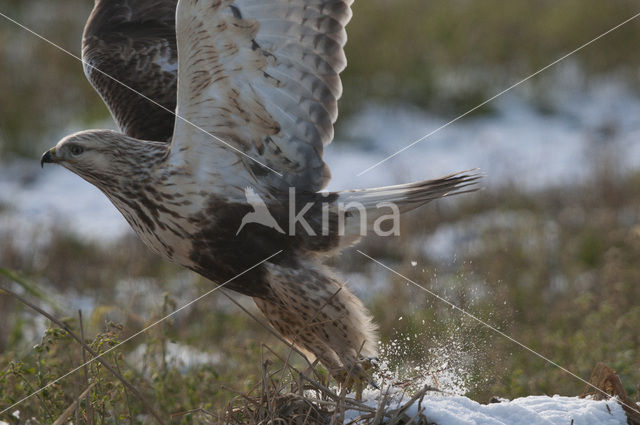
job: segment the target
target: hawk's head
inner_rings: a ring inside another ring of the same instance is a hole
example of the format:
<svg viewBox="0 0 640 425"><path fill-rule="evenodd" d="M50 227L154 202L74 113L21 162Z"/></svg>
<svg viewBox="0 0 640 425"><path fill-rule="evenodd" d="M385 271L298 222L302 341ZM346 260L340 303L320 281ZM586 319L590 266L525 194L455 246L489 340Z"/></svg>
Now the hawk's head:
<svg viewBox="0 0 640 425"><path fill-rule="evenodd" d="M42 155L41 164L48 163L58 163L93 184L101 188L118 181L134 179L142 174L148 173L151 166L166 155L168 145L158 142L147 142L138 140L110 130L91 130L80 132L67 136L58 142L55 147L51 148Z"/></svg>

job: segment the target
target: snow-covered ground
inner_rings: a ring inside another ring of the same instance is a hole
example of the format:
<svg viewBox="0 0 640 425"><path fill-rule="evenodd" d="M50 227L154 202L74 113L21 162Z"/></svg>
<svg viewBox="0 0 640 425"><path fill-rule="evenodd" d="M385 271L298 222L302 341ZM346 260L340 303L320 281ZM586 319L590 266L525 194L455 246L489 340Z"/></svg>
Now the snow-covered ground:
<svg viewBox="0 0 640 425"><path fill-rule="evenodd" d="M410 405L405 412L408 418L413 418L421 414L431 423L439 425L596 425L627 425L627 418L620 404L615 399L598 401L587 398L556 396L532 396L488 404L481 404L462 396L427 395L421 400ZM370 407L377 408L382 398L380 391L374 390L364 392L363 402ZM388 405L387 410L401 408L410 397L397 397ZM346 413L345 424L357 418L362 412L352 410Z"/></svg>
<svg viewBox="0 0 640 425"><path fill-rule="evenodd" d="M357 175L377 162L446 123L446 119L438 118L408 106L386 107L371 105L349 120L344 126L343 135L326 148L326 160L332 169L333 179L328 189L378 186L431 178L466 169L479 168L485 173L485 186L511 182L525 189L535 189L551 185L568 185L588 176L599 161L607 159L615 161L616 169L621 171L640 168L640 98L619 84L602 83L588 90L567 90L555 95L553 113L541 112L523 97L509 94L497 99L493 104L496 112L491 115L464 118L361 176ZM47 227L55 221L66 227L71 223L81 236L97 240L111 240L129 231L127 224L97 189L60 167L48 166L41 171L36 157L31 160L2 164L0 171L0 203L9 209L0 214L0 236L9 229L14 234Z"/></svg>

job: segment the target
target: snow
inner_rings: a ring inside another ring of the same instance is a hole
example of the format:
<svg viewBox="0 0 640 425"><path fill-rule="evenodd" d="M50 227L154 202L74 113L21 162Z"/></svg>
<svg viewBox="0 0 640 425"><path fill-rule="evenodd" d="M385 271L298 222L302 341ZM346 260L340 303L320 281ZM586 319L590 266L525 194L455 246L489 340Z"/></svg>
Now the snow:
<svg viewBox="0 0 640 425"><path fill-rule="evenodd" d="M162 362L162 355L166 362L177 366L183 371L203 365L211 366L220 365L222 358L222 354L206 352L197 349L191 346L174 342L167 342L162 353L152 351L148 352L149 348L146 343L139 344L127 357L128 362L141 367L145 362L145 357L153 357L157 363Z"/></svg>
<svg viewBox="0 0 640 425"><path fill-rule="evenodd" d="M569 425L623 425L627 423L625 412L615 399L598 401L586 398L559 396L532 396L488 404L481 404L463 396L435 395L428 395L412 404L405 412L408 417L412 418L420 413L426 417L430 423L441 425ZM363 395L363 403L377 409L381 399L381 390L368 390ZM406 403L411 397L398 392L392 397L393 401L388 405L387 409L397 409ZM346 413L344 423L346 424L358 417L362 413L352 410Z"/></svg>
<svg viewBox="0 0 640 425"><path fill-rule="evenodd" d="M59 224L63 228L75 227L79 235L93 240L110 241L122 236L128 231L128 225L124 219L108 200L97 188L61 167L49 166L41 170L38 161L29 162L20 160L2 166L0 173L0 206L5 206L7 211L0 210L0 236L5 232L13 234L16 241L24 240L29 241L33 236L55 224Z"/></svg>
<svg viewBox="0 0 640 425"><path fill-rule="evenodd" d="M578 93L568 93L556 102L556 110L551 114L541 112L524 98L509 93L494 101L495 114L460 120L360 176L358 174L385 158L440 127L455 117L439 118L407 106L391 106L370 105L347 124L346 138L357 143L343 143L339 139L327 147L325 158L331 168L333 177L328 189L380 186L438 177L457 171L479 168L485 173L484 184L493 185L512 183L524 189L538 189L550 186L566 185L587 178L608 154L621 171L640 168L640 99L630 91L619 85L604 83L589 90Z"/></svg>
<svg viewBox="0 0 640 425"><path fill-rule="evenodd" d="M488 425L492 424L529 425L538 424L542 425L561 424L565 425L570 423L583 424L617 425L626 423L626 416L621 406L615 401L597 401L570 397L556 396L551 397L545 396L531 396L506 402L483 405L464 397L440 398L432 397L426 398L424 412L427 417L440 425L457 424L463 423Z"/></svg>

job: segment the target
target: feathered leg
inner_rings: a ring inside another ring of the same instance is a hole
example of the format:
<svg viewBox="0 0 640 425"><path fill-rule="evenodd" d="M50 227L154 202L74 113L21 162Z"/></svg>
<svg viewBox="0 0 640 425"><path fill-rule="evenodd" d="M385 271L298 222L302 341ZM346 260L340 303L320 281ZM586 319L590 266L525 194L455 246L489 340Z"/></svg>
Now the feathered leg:
<svg viewBox="0 0 640 425"><path fill-rule="evenodd" d="M271 294L267 299L254 298L256 303L274 329L296 346L318 358L334 378L346 385L360 384L367 379L369 359L375 357L377 340L376 329L368 312L359 299L323 266L312 262L307 262L294 269L275 265L268 265Z"/></svg>

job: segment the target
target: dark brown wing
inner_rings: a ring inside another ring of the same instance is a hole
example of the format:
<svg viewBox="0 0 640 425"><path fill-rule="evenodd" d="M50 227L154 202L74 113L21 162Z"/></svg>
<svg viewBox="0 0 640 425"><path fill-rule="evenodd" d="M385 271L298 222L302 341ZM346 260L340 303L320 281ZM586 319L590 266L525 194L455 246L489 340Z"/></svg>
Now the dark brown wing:
<svg viewBox="0 0 640 425"><path fill-rule="evenodd" d="M176 103L177 69L177 55L175 25L175 13L177 0L97 0L85 28L82 46L85 74L107 105L120 128L126 135L144 140L171 141L175 118L172 113L156 105L96 70L96 68L153 100L171 111L175 111Z"/></svg>

